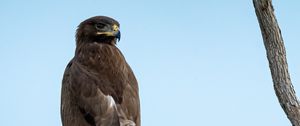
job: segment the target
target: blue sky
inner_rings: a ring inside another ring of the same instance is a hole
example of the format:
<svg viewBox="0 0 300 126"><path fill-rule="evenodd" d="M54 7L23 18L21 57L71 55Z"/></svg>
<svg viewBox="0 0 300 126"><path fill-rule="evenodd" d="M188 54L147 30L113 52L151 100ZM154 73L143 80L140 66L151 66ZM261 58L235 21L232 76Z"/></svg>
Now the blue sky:
<svg viewBox="0 0 300 126"><path fill-rule="evenodd" d="M0 126L7 126L61 126L59 109L61 81L65 66L74 55L75 43L74 35L77 25L82 21L92 16L99 15L104 15L112 17L119 21L121 25L122 39L117 45L121 50L134 71L139 82L142 113L142 126L149 126L286 126L290 124L279 104L274 92L261 35L251 0L208 1L200 0L179 0L123 1L119 0L105 1L96 0L74 1L69 0L61 1L57 0L47 1L29 0L25 1L9 0L1 0L0 5L0 13L1 17L0 24L0 55L1 59L0 66L0 96L1 100L0 109ZM284 1L274 0L273 3L285 42L290 72L296 92L300 93L299 29L300 29L299 1Z"/></svg>

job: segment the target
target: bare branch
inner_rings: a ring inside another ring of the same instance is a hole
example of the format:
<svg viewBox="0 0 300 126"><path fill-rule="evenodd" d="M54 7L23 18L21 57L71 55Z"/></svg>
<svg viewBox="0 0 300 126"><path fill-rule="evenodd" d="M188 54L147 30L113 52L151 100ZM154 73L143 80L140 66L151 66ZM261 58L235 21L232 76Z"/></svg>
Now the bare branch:
<svg viewBox="0 0 300 126"><path fill-rule="evenodd" d="M282 109L284 110L288 118L294 126L300 126L300 113L299 102L297 99L290 77L288 70L288 66L286 57L286 53L284 44L280 29L277 22L271 0L253 0L255 10L260 27L268 59L273 81L275 91Z"/></svg>

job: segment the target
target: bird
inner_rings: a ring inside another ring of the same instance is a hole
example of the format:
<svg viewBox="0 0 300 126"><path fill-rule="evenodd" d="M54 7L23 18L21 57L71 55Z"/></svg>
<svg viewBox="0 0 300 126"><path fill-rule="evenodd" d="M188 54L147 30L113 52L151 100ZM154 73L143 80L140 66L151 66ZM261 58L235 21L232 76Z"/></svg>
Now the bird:
<svg viewBox="0 0 300 126"><path fill-rule="evenodd" d="M66 66L62 81L61 94L61 108L60 106L62 126L141 126L140 111L140 104L138 84L137 80L131 68L125 59L123 55L116 45L121 38L120 25L115 19L105 16L95 16L85 20L79 24L76 33L76 47L74 56Z"/></svg>

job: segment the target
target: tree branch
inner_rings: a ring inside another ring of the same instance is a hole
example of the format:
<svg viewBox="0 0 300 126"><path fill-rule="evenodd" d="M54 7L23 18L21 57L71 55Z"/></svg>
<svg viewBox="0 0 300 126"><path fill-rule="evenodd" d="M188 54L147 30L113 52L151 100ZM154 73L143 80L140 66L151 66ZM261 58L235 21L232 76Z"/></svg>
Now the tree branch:
<svg viewBox="0 0 300 126"><path fill-rule="evenodd" d="M255 10L260 27L268 59L274 86L275 92L278 98L280 104L282 108L293 125L294 126L300 126L300 114L299 101L298 101L289 75L285 48L283 40L280 29L277 22L271 0L253 0Z"/></svg>

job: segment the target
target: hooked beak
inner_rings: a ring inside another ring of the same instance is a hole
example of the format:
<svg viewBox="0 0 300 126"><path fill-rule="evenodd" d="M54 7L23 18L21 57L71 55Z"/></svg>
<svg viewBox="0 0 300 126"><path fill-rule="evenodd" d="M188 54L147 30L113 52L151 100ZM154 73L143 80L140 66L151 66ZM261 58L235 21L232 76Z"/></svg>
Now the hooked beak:
<svg viewBox="0 0 300 126"><path fill-rule="evenodd" d="M117 25L113 25L112 30L107 32L99 32L99 31L95 34L100 35L111 36L117 38L115 39L119 39L117 40L120 41L121 35L120 30L119 32L119 27Z"/></svg>

